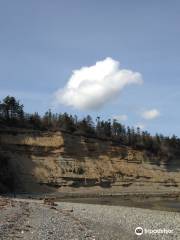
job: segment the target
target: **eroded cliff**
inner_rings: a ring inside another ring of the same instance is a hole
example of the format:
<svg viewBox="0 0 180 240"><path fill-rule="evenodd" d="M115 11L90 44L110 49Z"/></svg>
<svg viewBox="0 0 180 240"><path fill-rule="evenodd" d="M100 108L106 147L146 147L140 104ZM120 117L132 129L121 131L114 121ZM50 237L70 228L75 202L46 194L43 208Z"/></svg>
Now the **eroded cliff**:
<svg viewBox="0 0 180 240"><path fill-rule="evenodd" d="M29 130L6 129L0 131L0 161L7 161L6 168L1 168L0 189L10 188L2 180L8 175L12 176L14 187L16 191L35 192L58 191L106 191L110 192L131 191L153 191L166 190L170 188L176 190L180 190L180 159L175 159L168 163L166 159L161 159L149 152L135 150L114 142L74 135L62 132L41 132Z"/></svg>

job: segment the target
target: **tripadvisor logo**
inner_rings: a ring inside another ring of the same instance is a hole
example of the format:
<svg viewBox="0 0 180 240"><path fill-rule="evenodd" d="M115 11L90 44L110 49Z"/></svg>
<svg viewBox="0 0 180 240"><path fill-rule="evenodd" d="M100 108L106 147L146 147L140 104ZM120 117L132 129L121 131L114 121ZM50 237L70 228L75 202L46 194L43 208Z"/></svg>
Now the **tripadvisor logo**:
<svg viewBox="0 0 180 240"><path fill-rule="evenodd" d="M173 234L173 231L175 230L171 229L164 229L166 228L160 229L148 229L144 228L144 229L141 227L137 227L135 230L135 234L139 236L143 234Z"/></svg>
<svg viewBox="0 0 180 240"><path fill-rule="evenodd" d="M139 227L138 226L135 230L135 234L139 236L143 234L143 228Z"/></svg>

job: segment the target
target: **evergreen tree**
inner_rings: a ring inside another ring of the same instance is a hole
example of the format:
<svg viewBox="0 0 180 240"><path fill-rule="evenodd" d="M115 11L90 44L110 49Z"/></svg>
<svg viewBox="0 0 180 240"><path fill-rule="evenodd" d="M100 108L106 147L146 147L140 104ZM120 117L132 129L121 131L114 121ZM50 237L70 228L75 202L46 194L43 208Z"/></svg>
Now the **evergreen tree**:
<svg viewBox="0 0 180 240"><path fill-rule="evenodd" d="M74 116L67 114L69 113L57 114L52 113L49 109L42 118L37 112L33 114L24 113L24 106L15 98L10 96L6 96L0 104L0 121L1 127L5 125L10 126L28 128L32 128L41 130L66 131L70 133L83 135L89 137L98 137L104 139L116 141L119 144L129 146L134 148L148 151L159 156L166 156L169 160L176 156L180 156L180 140L177 136L173 135L172 137L166 137L161 134L157 134L154 136L150 135L146 130L141 132L140 128L134 129L135 128L126 127L120 123L115 119L111 123L111 119L105 120L101 120L99 116L96 118L96 122L94 123L92 118L89 114L81 120L78 119L76 115Z"/></svg>

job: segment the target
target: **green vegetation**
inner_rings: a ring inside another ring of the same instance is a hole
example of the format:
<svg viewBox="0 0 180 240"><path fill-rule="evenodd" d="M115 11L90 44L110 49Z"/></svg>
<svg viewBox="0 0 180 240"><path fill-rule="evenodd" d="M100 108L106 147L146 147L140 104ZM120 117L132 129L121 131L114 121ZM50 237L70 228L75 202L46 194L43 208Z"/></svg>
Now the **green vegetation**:
<svg viewBox="0 0 180 240"><path fill-rule="evenodd" d="M74 134L97 138L107 140L112 140L112 141L122 145L130 146L136 149L145 150L152 152L150 153L161 155L167 155L169 160L175 156L180 156L180 139L175 136L170 137L166 137L162 135L157 134L154 136L150 135L147 131L141 131L140 128L126 127L120 123L116 120L101 120L99 116L94 123L90 115L82 119L78 119L77 115L73 116L66 113L61 114L53 114L50 110L45 113L44 116L41 116L37 113L31 114L25 113L23 109L23 105L13 97L7 96L0 104L0 124L1 128L7 126L23 128L30 128L43 131L44 130L58 131L59 130Z"/></svg>

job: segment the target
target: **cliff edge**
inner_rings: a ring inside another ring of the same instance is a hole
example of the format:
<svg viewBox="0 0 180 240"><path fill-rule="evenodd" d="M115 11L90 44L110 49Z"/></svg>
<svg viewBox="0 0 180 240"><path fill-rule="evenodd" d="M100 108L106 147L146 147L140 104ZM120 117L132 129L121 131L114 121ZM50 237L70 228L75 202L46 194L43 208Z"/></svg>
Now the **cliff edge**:
<svg viewBox="0 0 180 240"><path fill-rule="evenodd" d="M169 162L166 158L162 159L148 151L136 150L126 146L121 145L116 142L75 135L64 132L46 132L18 129L10 129L5 129L0 131L0 164L1 169L0 178L0 191L3 192L15 190L19 192L28 192L32 193L41 192L52 192L59 191L64 192L73 191L96 192L101 191L105 192L140 191L148 191L153 192L173 190L180 191L180 159L173 159Z"/></svg>

